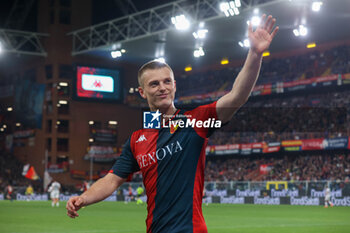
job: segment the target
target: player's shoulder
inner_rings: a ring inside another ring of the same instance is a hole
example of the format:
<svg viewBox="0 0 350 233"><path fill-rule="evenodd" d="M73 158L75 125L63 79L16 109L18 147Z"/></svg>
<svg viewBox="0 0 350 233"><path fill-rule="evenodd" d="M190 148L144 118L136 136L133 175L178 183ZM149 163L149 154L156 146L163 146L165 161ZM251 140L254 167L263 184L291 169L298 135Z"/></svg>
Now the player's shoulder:
<svg viewBox="0 0 350 233"><path fill-rule="evenodd" d="M129 139L131 143L134 143L142 141L146 141L148 136L149 137L155 135L157 135L159 131L156 129L140 129L138 130L133 132L130 138Z"/></svg>

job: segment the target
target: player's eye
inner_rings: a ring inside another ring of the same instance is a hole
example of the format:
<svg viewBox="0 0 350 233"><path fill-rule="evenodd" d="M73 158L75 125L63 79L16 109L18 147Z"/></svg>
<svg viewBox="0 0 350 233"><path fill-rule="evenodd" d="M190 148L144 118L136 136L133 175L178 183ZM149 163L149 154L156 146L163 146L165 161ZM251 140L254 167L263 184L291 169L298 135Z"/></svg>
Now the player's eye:
<svg viewBox="0 0 350 233"><path fill-rule="evenodd" d="M151 82L150 85L152 87L156 87L158 84L158 82Z"/></svg>

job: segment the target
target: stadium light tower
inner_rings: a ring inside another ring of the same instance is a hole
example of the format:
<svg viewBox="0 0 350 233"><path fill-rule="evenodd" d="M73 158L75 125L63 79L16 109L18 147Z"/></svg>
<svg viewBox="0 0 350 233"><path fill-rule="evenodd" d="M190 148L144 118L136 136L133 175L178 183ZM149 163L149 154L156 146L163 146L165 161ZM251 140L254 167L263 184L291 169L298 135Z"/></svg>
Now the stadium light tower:
<svg viewBox="0 0 350 233"><path fill-rule="evenodd" d="M207 33L208 33L208 30L204 28L204 23L202 23L204 22L200 23L199 28L196 32L193 32L193 35L195 39L203 39L205 38Z"/></svg>
<svg viewBox="0 0 350 233"><path fill-rule="evenodd" d="M250 42L248 38L244 39L243 41L239 41L238 43L240 47L245 48L243 47L248 48L250 47Z"/></svg>
<svg viewBox="0 0 350 233"><path fill-rule="evenodd" d="M193 54L195 58L196 57L197 58L205 55L204 51L202 47L199 47L196 51L195 49Z"/></svg>
<svg viewBox="0 0 350 233"><path fill-rule="evenodd" d="M299 27L293 30L294 35L297 37L302 36L306 36L308 32L307 26L306 28L304 25L299 25Z"/></svg>
<svg viewBox="0 0 350 233"><path fill-rule="evenodd" d="M174 27L178 30L186 30L190 27L190 23L188 19L185 17L186 16L182 14L174 17L171 17L171 22L176 26Z"/></svg>
<svg viewBox="0 0 350 233"><path fill-rule="evenodd" d="M237 15L241 14L240 13L239 9L241 6L241 2L240 0L236 0L234 1L224 2L220 3L220 11L222 11L225 15L227 17Z"/></svg>
<svg viewBox="0 0 350 233"><path fill-rule="evenodd" d="M320 1L317 1L313 2L311 7L312 9L312 11L317 12L319 12L321 8L321 7L323 4L324 3Z"/></svg>

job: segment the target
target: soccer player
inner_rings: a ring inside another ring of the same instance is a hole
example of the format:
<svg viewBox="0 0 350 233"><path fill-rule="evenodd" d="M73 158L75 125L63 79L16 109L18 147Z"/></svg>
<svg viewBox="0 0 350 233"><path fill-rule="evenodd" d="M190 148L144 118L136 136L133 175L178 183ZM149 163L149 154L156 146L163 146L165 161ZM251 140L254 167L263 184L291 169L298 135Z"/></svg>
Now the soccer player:
<svg viewBox="0 0 350 233"><path fill-rule="evenodd" d="M333 203L330 201L331 195L331 191L329 187L327 186L326 185L325 196L325 203L324 207L327 208L328 208L329 204L332 208L333 207Z"/></svg>
<svg viewBox="0 0 350 233"><path fill-rule="evenodd" d="M125 204L127 204L127 203L132 201L134 199L132 186L129 184L128 189L128 195L124 197L125 199Z"/></svg>
<svg viewBox="0 0 350 233"><path fill-rule="evenodd" d="M141 197L144 192L144 190L141 185L137 188L136 192L137 190L137 204L140 205L138 204L143 204L143 200L142 202Z"/></svg>
<svg viewBox="0 0 350 233"><path fill-rule="evenodd" d="M142 129L134 132L124 145L122 154L113 166L111 172L96 182L90 189L79 196L71 197L67 203L67 215L72 218L79 217L77 212L80 208L100 201L106 198L122 184L124 183L130 174L141 170L147 198L147 207L148 213L146 221L147 231L154 233L165 232L169 233L178 232L208 232L202 213L202 200L204 180L205 150L208 138L214 130L196 125L187 128L177 127L154 129ZM171 68L165 63L154 61L149 62L141 67L138 74L139 88L140 95L147 101L151 111L158 111L152 115L156 119L161 112L163 121L169 122L174 118L179 118L183 120L202 122L209 120L214 121L228 122L234 114L247 100L256 82L261 65L263 52L268 49L279 28L273 29L276 21L272 16L263 15L260 24L255 31L249 24L248 35L251 46L244 65L236 79L230 92L211 104L200 106L190 111L177 110L174 104L174 100L176 89L176 82Z"/></svg>
<svg viewBox="0 0 350 233"><path fill-rule="evenodd" d="M34 193L34 190L31 184L30 183L26 189L25 193L27 198L27 202L28 200L29 202Z"/></svg>
<svg viewBox="0 0 350 233"><path fill-rule="evenodd" d="M11 200L9 201L13 201L13 191L14 191L12 186L9 184L6 186L6 199Z"/></svg>
<svg viewBox="0 0 350 233"><path fill-rule="evenodd" d="M54 207L54 206L59 207L59 200L60 190L61 186L60 183L54 180L48 190L49 193L50 191L50 197L52 201L51 206Z"/></svg>

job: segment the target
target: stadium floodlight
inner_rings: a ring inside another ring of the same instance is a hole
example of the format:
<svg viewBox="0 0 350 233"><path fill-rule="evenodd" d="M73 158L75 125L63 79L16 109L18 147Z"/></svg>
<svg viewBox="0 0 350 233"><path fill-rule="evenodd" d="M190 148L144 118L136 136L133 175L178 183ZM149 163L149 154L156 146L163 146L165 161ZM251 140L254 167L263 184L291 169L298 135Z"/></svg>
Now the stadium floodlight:
<svg viewBox="0 0 350 233"><path fill-rule="evenodd" d="M235 0L235 4L237 8L241 7L241 1L239 0Z"/></svg>
<svg viewBox="0 0 350 233"><path fill-rule="evenodd" d="M7 110L9 112L13 111L13 108L12 107L8 107Z"/></svg>
<svg viewBox="0 0 350 233"><path fill-rule="evenodd" d="M89 125L94 125L94 121L89 121L89 123L88 121Z"/></svg>
<svg viewBox="0 0 350 233"><path fill-rule="evenodd" d="M239 41L238 43L240 47L245 48L243 47L248 48L250 47L250 42L248 38L244 39L243 41Z"/></svg>
<svg viewBox="0 0 350 233"><path fill-rule="evenodd" d="M204 39L206 37L206 33L209 31L206 29L198 29L197 32L193 32L193 35L195 39Z"/></svg>
<svg viewBox="0 0 350 233"><path fill-rule="evenodd" d="M3 132L4 132L4 128L1 128L0 131Z"/></svg>
<svg viewBox="0 0 350 233"><path fill-rule="evenodd" d="M256 27L257 25L258 27L261 21L261 18L258 16L254 16L252 17L250 22L252 23L252 26Z"/></svg>
<svg viewBox="0 0 350 233"><path fill-rule="evenodd" d="M308 29L303 25L299 25L299 27L293 30L294 35L297 37L302 36L306 36L308 32Z"/></svg>
<svg viewBox="0 0 350 233"><path fill-rule="evenodd" d="M18 127L22 126L21 125L21 123L17 122L15 125Z"/></svg>
<svg viewBox="0 0 350 233"><path fill-rule="evenodd" d="M122 56L122 52L118 50L114 51L112 51L111 54L112 58L117 58Z"/></svg>
<svg viewBox="0 0 350 233"><path fill-rule="evenodd" d="M185 17L186 16L182 14L171 18L171 22L174 24L176 29L179 30L186 30L190 27L190 23L189 20Z"/></svg>
<svg viewBox="0 0 350 233"><path fill-rule="evenodd" d="M312 10L312 11L317 12L319 12L321 8L321 7L323 4L324 3L320 1L316 1L312 3L312 8L311 6Z"/></svg>
<svg viewBox="0 0 350 233"><path fill-rule="evenodd" d="M239 9L237 8L241 7L241 3L240 0L234 0L236 1L222 2L221 2L219 7L221 12L222 11L225 15L227 17L237 15L241 14L240 13Z"/></svg>
<svg viewBox="0 0 350 233"><path fill-rule="evenodd" d="M153 60L163 63L166 63L165 58L163 57L159 57Z"/></svg>
<svg viewBox="0 0 350 233"><path fill-rule="evenodd" d="M109 121L108 124L113 125L117 125L119 123L116 121Z"/></svg>
<svg viewBox="0 0 350 233"><path fill-rule="evenodd" d="M204 51L202 47L199 47L196 51L195 49L193 54L195 58L196 56L197 58L205 55Z"/></svg>
<svg viewBox="0 0 350 233"><path fill-rule="evenodd" d="M68 101L66 100L59 100L59 104L63 105L68 104Z"/></svg>
<svg viewBox="0 0 350 233"><path fill-rule="evenodd" d="M59 121L57 121L56 124L59 125L62 123Z"/></svg>
<svg viewBox="0 0 350 233"><path fill-rule="evenodd" d="M94 142L94 139L93 138L89 138L89 142Z"/></svg>
<svg viewBox="0 0 350 233"><path fill-rule="evenodd" d="M244 46L245 47L249 48L250 47L250 43L249 39L245 39L243 42Z"/></svg>
<svg viewBox="0 0 350 233"><path fill-rule="evenodd" d="M6 129L7 127L6 123L5 125L4 123L3 128Z"/></svg>
<svg viewBox="0 0 350 233"><path fill-rule="evenodd" d="M259 12L259 8L255 8L253 11L254 14L258 14Z"/></svg>

